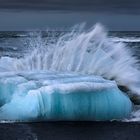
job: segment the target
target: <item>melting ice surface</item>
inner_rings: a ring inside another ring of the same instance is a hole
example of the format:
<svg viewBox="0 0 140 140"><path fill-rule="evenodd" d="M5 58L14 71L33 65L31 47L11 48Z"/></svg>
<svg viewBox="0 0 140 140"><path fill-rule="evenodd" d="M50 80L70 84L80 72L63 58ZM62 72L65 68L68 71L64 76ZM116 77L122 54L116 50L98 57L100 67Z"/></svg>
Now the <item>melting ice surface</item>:
<svg viewBox="0 0 140 140"><path fill-rule="evenodd" d="M19 120L23 121L44 120L103 120L122 119L130 116L132 109L132 104L128 96L119 89L118 86L126 87L131 95L135 94L139 95L140 74L137 68L137 61L133 56L132 52L122 43L116 43L107 37L107 34L101 25L97 24L88 31L84 31L82 27L76 26L71 32L59 37L57 41L48 42L40 35L34 37L30 37L29 51L21 58L1 57L0 62L0 120Z"/></svg>
<svg viewBox="0 0 140 140"><path fill-rule="evenodd" d="M21 73L5 73L4 78L1 74L0 87L1 94L0 98L1 104L0 115L0 119L5 120L38 120L103 120L120 119L126 117L130 114L132 107L131 102L128 97L121 92L118 88L115 82L113 82L104 79L99 76L86 75L70 73L62 73L46 72L48 71L43 72L39 72Z"/></svg>

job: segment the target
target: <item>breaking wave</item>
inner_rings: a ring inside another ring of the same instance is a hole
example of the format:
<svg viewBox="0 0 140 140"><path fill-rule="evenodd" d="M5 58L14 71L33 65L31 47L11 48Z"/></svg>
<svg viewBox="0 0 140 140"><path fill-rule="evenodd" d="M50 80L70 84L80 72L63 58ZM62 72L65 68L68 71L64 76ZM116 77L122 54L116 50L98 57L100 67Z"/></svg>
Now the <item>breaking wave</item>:
<svg viewBox="0 0 140 140"><path fill-rule="evenodd" d="M54 119L59 118L59 113L63 116L61 119L79 119L80 113L84 120L88 116L87 120L104 120L113 119L112 113L108 117L109 112L108 110L109 104L113 104L112 109L117 109L115 117L118 118L126 117L131 111L131 104L128 98L118 89L116 85L125 87L132 95L135 94L139 95L140 93L139 85L140 81L140 74L137 68L137 61L130 49L129 50L123 42L115 42L108 37L107 33L102 25L97 24L86 32L83 25L78 25L74 27L72 31L63 35L51 42L47 42L45 38L41 36L41 34L32 33L29 39L29 51L21 58L1 57L0 62L0 75L1 79L0 81L1 99L0 119L21 119L25 120L39 118L36 116L44 116L41 118ZM74 106L81 107L80 96L76 93L80 91L83 92L82 97L86 107L89 106L93 109L89 115L89 111L84 110L84 107L78 115L74 113L74 107L68 108L71 104L73 102ZM97 100L103 103L94 105L88 102L89 97L85 94L88 93L91 100L94 96L89 93L93 92L97 93L100 91L102 93L103 99ZM108 99L106 99L107 93L110 93L110 99L118 101L116 105ZM58 112L51 112L51 109L56 110L57 107L60 107ZM69 101L66 95L64 97L63 93L69 93ZM76 105L72 100L79 100ZM95 110L99 108L99 112L95 113L93 110ZM97 107L105 106L104 110ZM60 105L60 100L66 104ZM71 96L71 93L75 93L75 97ZM65 111L60 109L65 106ZM49 110L50 104L53 107ZM94 113L94 119L91 117ZM62 94L60 97L59 93ZM105 93L104 91L109 91ZM49 96L53 94L53 96Z"/></svg>
<svg viewBox="0 0 140 140"><path fill-rule="evenodd" d="M135 93L139 94L139 80L140 82L139 72L137 69L137 61L133 55L132 51L122 42L115 42L108 38L107 33L101 24L97 24L88 31L84 31L83 25L76 25L71 32L66 34L62 36L54 43L47 43L45 39L40 36L42 35L34 33L38 36L36 37L30 37L30 45L29 43L30 48L27 54L22 58L16 59L18 58L2 57L0 60L0 71L27 71L42 70L75 72L89 74L99 75L107 79L114 79L118 85L124 86L131 90Z"/></svg>

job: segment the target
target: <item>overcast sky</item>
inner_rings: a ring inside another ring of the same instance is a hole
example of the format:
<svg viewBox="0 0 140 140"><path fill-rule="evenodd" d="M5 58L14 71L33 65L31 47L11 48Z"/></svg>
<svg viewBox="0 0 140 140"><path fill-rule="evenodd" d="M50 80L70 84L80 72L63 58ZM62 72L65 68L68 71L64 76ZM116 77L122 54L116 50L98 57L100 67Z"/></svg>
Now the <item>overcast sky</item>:
<svg viewBox="0 0 140 140"><path fill-rule="evenodd" d="M44 30L48 27L52 28L66 28L78 23L85 22L87 22L87 27L91 26L97 22L99 22L103 24L110 30L140 30L140 1L138 0L83 0L0 0L0 30L29 30L40 29Z"/></svg>

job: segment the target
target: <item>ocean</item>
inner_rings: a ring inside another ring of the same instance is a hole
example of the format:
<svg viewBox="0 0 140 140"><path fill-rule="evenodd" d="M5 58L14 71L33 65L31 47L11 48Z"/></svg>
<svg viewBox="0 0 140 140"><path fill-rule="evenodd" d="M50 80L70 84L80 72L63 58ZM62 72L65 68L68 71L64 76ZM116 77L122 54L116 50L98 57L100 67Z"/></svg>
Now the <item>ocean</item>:
<svg viewBox="0 0 140 140"><path fill-rule="evenodd" d="M28 47L29 47L27 43L30 36L31 31L1 31L0 34L0 56L5 56L18 57L23 56L23 55L26 51ZM126 44L128 48L129 47L133 51L135 56L139 59L140 55L139 51L140 51L139 47L140 45L140 31L110 31L108 34L109 37L112 38L113 41L118 42L122 42ZM65 34L70 31L39 31L37 32L41 33L44 38L48 40L54 40L54 37L56 41L58 37ZM35 32L34 30L33 33Z"/></svg>

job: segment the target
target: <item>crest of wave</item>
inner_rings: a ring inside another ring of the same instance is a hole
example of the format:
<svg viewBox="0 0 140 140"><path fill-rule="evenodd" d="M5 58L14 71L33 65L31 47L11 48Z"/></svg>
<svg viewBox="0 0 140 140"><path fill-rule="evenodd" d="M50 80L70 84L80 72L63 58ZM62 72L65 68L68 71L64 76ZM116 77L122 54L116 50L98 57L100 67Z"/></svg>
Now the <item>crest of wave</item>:
<svg viewBox="0 0 140 140"><path fill-rule="evenodd" d="M133 92L139 94L140 73L137 69L137 60L133 56L132 51L127 48L125 44L111 41L112 40L108 38L107 33L102 25L97 24L89 30L87 31L84 30L84 24L73 27L72 31L65 34L61 36L55 42L55 38L48 42L40 34L36 34L30 37L30 51L22 58L17 59L14 58L10 59L8 58L1 58L0 64L2 67L2 64L6 59L7 63L5 69L13 71L20 71L25 70L23 71L45 70L58 71L65 72L65 71L69 72L70 71L79 73L99 75L107 79L112 79L116 81L118 85L125 86Z"/></svg>

